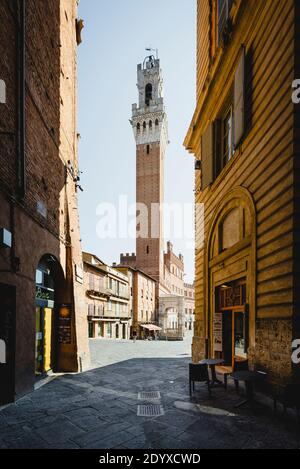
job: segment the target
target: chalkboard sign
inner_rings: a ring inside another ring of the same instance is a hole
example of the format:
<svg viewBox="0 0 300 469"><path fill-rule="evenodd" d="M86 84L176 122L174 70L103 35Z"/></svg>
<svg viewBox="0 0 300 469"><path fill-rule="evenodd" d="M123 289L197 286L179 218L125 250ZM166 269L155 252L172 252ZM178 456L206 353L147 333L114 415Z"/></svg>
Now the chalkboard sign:
<svg viewBox="0 0 300 469"><path fill-rule="evenodd" d="M58 336L58 340L60 344L70 344L72 343L71 322L71 306L69 305L64 305L59 308L59 317Z"/></svg>

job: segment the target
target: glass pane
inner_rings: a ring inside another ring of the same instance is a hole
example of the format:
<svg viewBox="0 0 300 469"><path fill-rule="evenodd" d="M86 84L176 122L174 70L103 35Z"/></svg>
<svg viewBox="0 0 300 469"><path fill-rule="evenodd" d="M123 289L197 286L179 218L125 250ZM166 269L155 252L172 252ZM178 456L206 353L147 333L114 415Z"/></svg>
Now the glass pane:
<svg viewBox="0 0 300 469"><path fill-rule="evenodd" d="M244 314L242 313L236 313L235 315L234 340L235 356L246 358L245 347L244 326Z"/></svg>

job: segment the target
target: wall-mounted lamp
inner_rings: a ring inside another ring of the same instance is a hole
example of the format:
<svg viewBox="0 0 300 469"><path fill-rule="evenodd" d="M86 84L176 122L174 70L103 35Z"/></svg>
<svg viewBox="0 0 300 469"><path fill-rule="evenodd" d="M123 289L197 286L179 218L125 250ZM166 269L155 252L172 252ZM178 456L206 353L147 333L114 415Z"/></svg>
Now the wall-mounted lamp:
<svg viewBox="0 0 300 469"><path fill-rule="evenodd" d="M12 233L4 228L0 228L0 247L9 248L13 247L12 246Z"/></svg>
<svg viewBox="0 0 300 469"><path fill-rule="evenodd" d="M0 79L0 104L6 104L6 82L5 84L4 80Z"/></svg>

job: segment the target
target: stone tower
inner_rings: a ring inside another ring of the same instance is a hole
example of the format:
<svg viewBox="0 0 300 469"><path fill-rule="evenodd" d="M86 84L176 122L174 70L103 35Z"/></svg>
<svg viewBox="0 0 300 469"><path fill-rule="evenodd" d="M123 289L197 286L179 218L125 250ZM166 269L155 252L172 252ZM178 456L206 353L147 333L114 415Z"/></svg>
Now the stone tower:
<svg viewBox="0 0 300 469"><path fill-rule="evenodd" d="M159 293L159 286L163 284L164 275L163 214L162 205L164 201L164 162L165 152L168 140L167 119L164 106L162 73L160 67L160 61L150 56L145 59L143 64L139 64L137 70L137 85L139 93L139 104L134 104L132 108L132 125L136 142L136 190L137 212L136 255L136 266L154 278L158 283L157 298Z"/></svg>

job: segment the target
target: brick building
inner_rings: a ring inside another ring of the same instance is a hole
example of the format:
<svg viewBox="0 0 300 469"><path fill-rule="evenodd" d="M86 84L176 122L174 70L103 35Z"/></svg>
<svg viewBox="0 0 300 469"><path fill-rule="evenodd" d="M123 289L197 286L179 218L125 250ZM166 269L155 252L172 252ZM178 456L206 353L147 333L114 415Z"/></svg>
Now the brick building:
<svg viewBox="0 0 300 469"><path fill-rule="evenodd" d="M132 323L132 303L130 291L130 277L124 274L113 267L109 267L96 256L89 253L83 253L84 267L84 272L85 306L88 322L87 326L90 338L121 339L129 339Z"/></svg>
<svg viewBox="0 0 300 469"><path fill-rule="evenodd" d="M42 376L50 370L61 371L77 371L85 367L89 361L83 286L83 275L77 203L77 188L78 180L76 117L77 106L76 85L77 72L76 67L77 41L81 38L77 20L77 0L1 0L0 5L1 26L0 31L0 269L0 338L6 341L6 365L0 365L0 402L10 401L32 390L37 376Z"/></svg>
<svg viewBox="0 0 300 469"><path fill-rule="evenodd" d="M185 147L196 156L196 202L204 206L203 216L196 218L196 319L192 358L196 361L208 354L224 358L227 365L234 366L235 361L248 359L251 369L266 370L270 385L283 383L299 374L299 368L291 363L292 341L300 337L299 304L299 190L299 105L292 103L292 81L299 76L299 2L292 0L281 1L247 0L198 0L197 81L197 104L185 142Z"/></svg>

